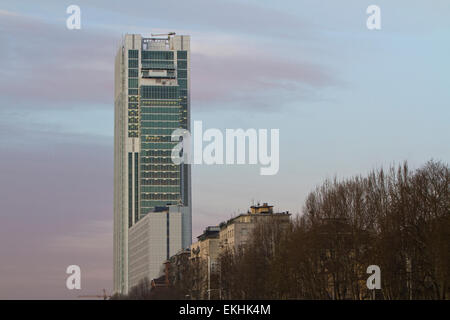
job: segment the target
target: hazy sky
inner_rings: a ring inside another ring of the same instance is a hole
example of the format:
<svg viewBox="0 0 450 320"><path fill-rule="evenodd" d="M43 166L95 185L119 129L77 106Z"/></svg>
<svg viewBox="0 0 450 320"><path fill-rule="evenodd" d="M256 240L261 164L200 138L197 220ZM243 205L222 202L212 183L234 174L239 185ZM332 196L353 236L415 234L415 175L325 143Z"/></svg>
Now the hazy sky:
<svg viewBox="0 0 450 320"><path fill-rule="evenodd" d="M122 34L131 33L174 32L191 35L192 63L192 120L202 120L204 128L280 128L280 170L276 176L259 176L259 166L194 166L193 171L193 233L196 237L205 226L216 224L247 208L254 201L269 202L279 210L300 213L306 194L328 177L345 177L406 160L415 168L432 158L448 162L450 158L450 80L450 5L449 1L333 1L219 1L205 0L183 1L12 1L0 0L0 298L76 298L78 294L93 294L112 287L113 153L113 95L114 55ZM65 286L65 268L71 264L80 265L82 272L82 291L68 291ZM366 27L366 9L372 3L381 7L382 30L370 32ZM67 30L66 9L71 3L81 6L81 30Z"/></svg>

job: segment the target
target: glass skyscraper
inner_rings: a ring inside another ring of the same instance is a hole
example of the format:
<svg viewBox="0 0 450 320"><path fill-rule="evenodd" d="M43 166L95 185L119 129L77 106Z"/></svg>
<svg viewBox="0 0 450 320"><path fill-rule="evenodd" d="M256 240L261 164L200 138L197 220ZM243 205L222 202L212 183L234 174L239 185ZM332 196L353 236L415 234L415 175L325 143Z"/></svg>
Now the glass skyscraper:
<svg viewBox="0 0 450 320"><path fill-rule="evenodd" d="M161 36L144 37L136 34L125 35L116 54L115 67L115 129L114 164L114 292L128 292L128 230L141 219L162 207L173 206L184 207L182 218L182 248L190 247L191 239L191 188L190 165L177 165L172 162L171 153L178 141L171 141L171 135L174 130L180 128L190 130L190 36L170 34ZM160 239L162 243L169 239Z"/></svg>

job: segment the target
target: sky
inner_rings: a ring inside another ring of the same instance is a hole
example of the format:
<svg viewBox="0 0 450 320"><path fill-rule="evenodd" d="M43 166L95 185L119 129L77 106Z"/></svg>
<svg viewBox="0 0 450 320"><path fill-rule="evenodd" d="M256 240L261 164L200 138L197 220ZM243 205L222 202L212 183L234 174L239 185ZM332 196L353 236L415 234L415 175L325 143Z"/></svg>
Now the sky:
<svg viewBox="0 0 450 320"><path fill-rule="evenodd" d="M122 35L129 33L145 34L167 32L191 35L192 120L202 120L204 128L280 129L280 170L275 176L260 176L258 165L194 165L193 170L193 236L198 236L207 225L215 225L247 209L254 202L270 202L277 210L300 214L306 195L327 178L343 178L406 161L414 169L433 159L448 163L450 158L450 61L450 4L449 0L421 1L353 0L339 1L287 0L222 1L206 0L176 1L113 1L109 0L71 1L0 1L0 299L76 299L79 294L100 294L104 287L110 293L112 288L113 151L113 101L114 57ZM80 265L82 290L67 290L65 270L71 264ZM66 29L67 7L73 3L81 7L81 30ZM381 30L368 30L366 8L374 3L381 8Z"/></svg>

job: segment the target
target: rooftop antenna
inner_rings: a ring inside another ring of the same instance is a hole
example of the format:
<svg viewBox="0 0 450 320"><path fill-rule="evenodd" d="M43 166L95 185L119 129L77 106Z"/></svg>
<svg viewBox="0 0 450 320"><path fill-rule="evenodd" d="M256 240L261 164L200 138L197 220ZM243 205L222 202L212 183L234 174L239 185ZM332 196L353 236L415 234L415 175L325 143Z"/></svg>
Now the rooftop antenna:
<svg viewBox="0 0 450 320"><path fill-rule="evenodd" d="M172 36L176 34L175 32L168 32L170 33L158 34L153 34L152 32L151 36Z"/></svg>

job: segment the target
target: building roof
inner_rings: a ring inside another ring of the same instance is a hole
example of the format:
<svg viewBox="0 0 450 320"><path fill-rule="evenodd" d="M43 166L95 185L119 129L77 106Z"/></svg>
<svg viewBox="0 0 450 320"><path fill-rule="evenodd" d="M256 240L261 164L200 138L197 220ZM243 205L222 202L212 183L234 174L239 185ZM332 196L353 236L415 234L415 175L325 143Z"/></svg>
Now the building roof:
<svg viewBox="0 0 450 320"><path fill-rule="evenodd" d="M292 215L288 212L290 211L282 212L273 212L273 206L269 206L267 203L263 203L262 207L258 204L257 206L251 206L250 208L251 210L246 213L242 213L230 219L219 224L219 226L221 229L233 223L241 217L248 216L255 216L259 217L264 216L278 216L276 217L283 216L288 216Z"/></svg>
<svg viewBox="0 0 450 320"><path fill-rule="evenodd" d="M167 276L163 275L159 277L154 279L151 281L152 287L163 287L167 286L166 277Z"/></svg>
<svg viewBox="0 0 450 320"><path fill-rule="evenodd" d="M212 239L217 238L219 237L220 227L218 226L208 226L201 235L196 238L200 241L203 241L207 239Z"/></svg>

